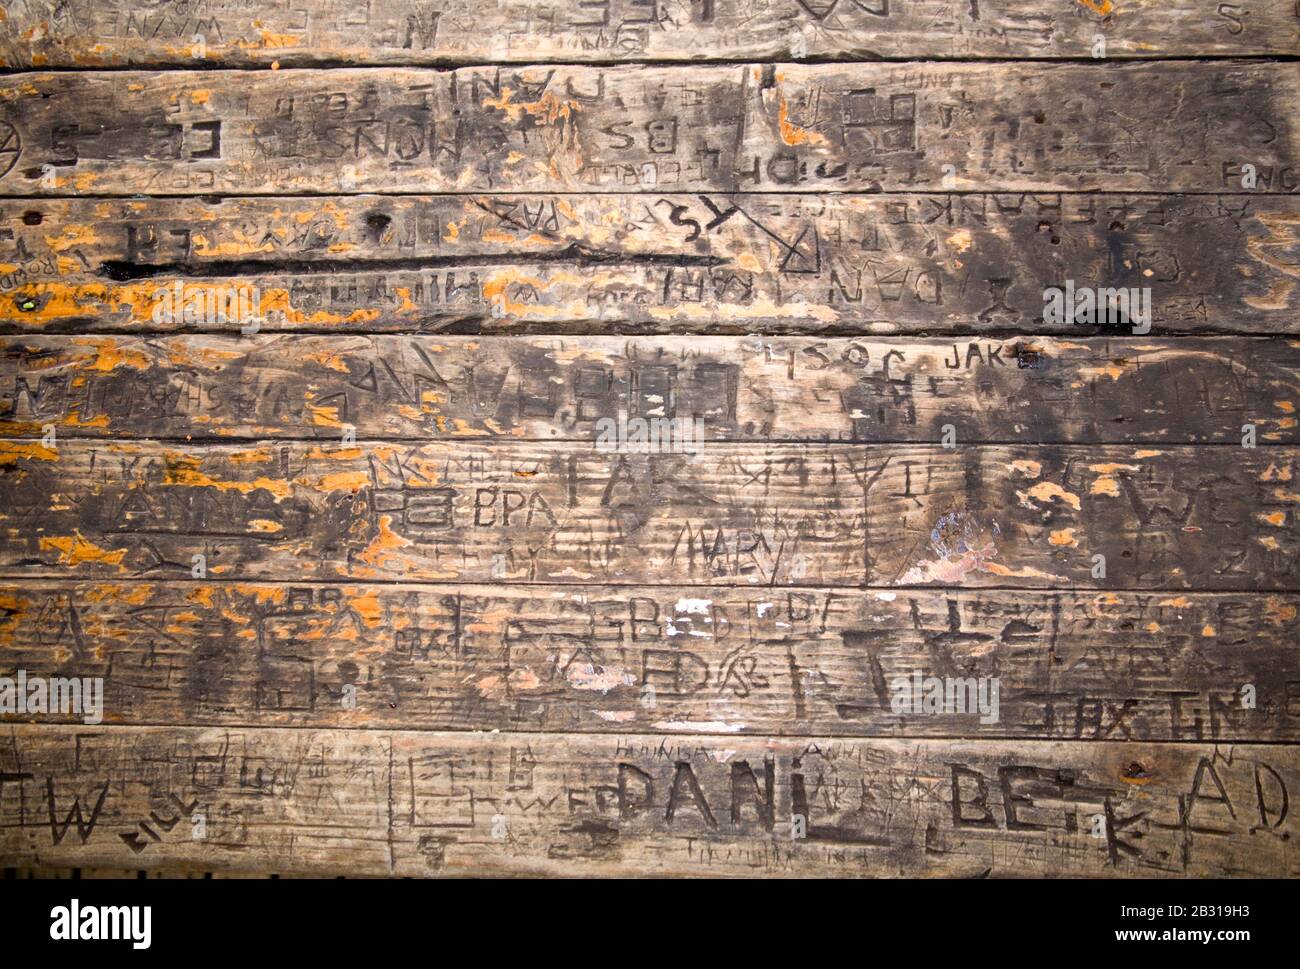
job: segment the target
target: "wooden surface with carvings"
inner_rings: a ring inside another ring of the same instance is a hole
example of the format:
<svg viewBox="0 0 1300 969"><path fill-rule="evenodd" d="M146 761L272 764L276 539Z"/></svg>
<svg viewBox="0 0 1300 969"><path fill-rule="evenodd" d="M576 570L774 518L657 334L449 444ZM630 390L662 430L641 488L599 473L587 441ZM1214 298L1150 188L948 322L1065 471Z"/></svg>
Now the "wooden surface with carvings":
<svg viewBox="0 0 1300 969"><path fill-rule="evenodd" d="M541 0L298 0L8 0L0 6L0 869L25 877L335 876L1296 877L1300 872L1300 271L1300 4L1292 0ZM1050 312L1049 290L1144 292L1113 319ZM37 703L33 686L77 685L77 704ZM672 420L673 439L639 443L637 425Z"/></svg>

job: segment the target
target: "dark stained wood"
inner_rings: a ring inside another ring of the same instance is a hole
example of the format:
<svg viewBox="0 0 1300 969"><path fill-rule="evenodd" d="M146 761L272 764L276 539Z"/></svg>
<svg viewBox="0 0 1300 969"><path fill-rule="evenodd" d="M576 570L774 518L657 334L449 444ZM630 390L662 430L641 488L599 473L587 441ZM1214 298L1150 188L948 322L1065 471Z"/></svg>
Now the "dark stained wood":
<svg viewBox="0 0 1300 969"><path fill-rule="evenodd" d="M1295 741L1300 735L1300 623L1295 595L719 589L520 586L322 585L174 582L36 583L0 586L7 663L34 676L103 676L103 725L198 724L584 732L699 731L764 735L925 736L1082 740ZM998 678L997 697L984 693L985 706L924 713L895 705L914 677ZM77 714L52 715L52 721L76 722Z"/></svg>
<svg viewBox="0 0 1300 969"><path fill-rule="evenodd" d="M730 444L707 441L697 453L601 453L592 444L503 443L207 445L64 441L54 450L37 442L0 441L0 572L7 576L186 578L194 555L205 555L209 577L228 579L352 579L714 585L1000 585L1134 589L1293 590L1299 549L1295 448L1074 446ZM1094 576L1096 554L1105 556L1105 576Z"/></svg>
<svg viewBox="0 0 1300 969"><path fill-rule="evenodd" d="M49 195L212 194L360 191L936 191L1233 192L1242 187L1242 165L1255 166L1261 192L1294 193L1299 189L1300 132L1294 122L1300 74L1291 63L1224 62L782 65L467 68L443 73L408 68L243 72L73 72L7 75L0 87L0 132L9 132L0 192Z"/></svg>
<svg viewBox="0 0 1300 969"><path fill-rule="evenodd" d="M1091 57L1098 33L1106 37L1108 58L1293 54L1300 46L1300 19L1291 0L1253 0L1228 4L1168 0L1155 4L1086 0L983 0L973 3L944 0L782 0L712 0L708 3L568 0L531 5L494 0L449 0L433 5L412 0L300 0L283 8L227 2L126 5L108 0L14 0L0 20L0 64L14 67L148 65L435 64L481 62L754 59L925 57Z"/></svg>
<svg viewBox="0 0 1300 969"><path fill-rule="evenodd" d="M0 859L6 877L529 876L1300 877L1293 799L1300 790L1300 110L1300 4L1290 0L362 0L146 0L11 0L0 7ZM1147 293L1151 314L1101 324L1046 313L1047 290L1067 286ZM30 678L90 689L80 710L15 707ZM606 424L672 423L673 441L609 441Z"/></svg>
<svg viewBox="0 0 1300 969"><path fill-rule="evenodd" d="M340 440L340 424L352 424L359 439L492 438L593 441L601 420L619 417L703 418L709 439L762 441L831 440L933 443L950 424L964 443L1219 443L1240 441L1243 424L1254 424L1259 443L1300 444L1295 407L1300 400L1300 341L1185 337L953 339L691 337L256 336L89 336L0 338L0 437L37 437L52 423L58 437Z"/></svg>
<svg viewBox="0 0 1300 969"><path fill-rule="evenodd" d="M1153 336L1183 332L1300 333L1300 301L1295 254L1300 236L1300 200L1239 192L1212 196L1025 194L843 196L806 194L358 196L302 198L16 200L0 203L0 331L233 331L248 323L240 313L195 316L198 299L244 297L249 317L266 330L503 332L524 329L579 329L594 332L1003 333L1088 335L1095 327L1044 321L1044 289L1065 284L1150 289Z"/></svg>
<svg viewBox="0 0 1300 969"><path fill-rule="evenodd" d="M609 736L249 729L32 727L10 726L0 757L5 783L0 808L0 850L11 864L274 871L358 875L533 875L894 876L1297 876L1296 814L1281 807L1300 783L1295 746L1062 742L1021 743L672 735ZM804 816L808 838L792 839L791 816ZM80 805L81 826L62 820ZM172 828L160 833L150 811Z"/></svg>

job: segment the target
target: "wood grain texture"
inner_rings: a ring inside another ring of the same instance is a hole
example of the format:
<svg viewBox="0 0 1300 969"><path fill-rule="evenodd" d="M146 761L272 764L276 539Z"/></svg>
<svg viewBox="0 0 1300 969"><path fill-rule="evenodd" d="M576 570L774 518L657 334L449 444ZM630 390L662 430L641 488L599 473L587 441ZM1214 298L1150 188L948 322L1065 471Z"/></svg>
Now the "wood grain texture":
<svg viewBox="0 0 1300 969"><path fill-rule="evenodd" d="M1150 289L1153 333L1300 332L1300 202L1291 197L1239 193L1210 196L1024 194L846 196L805 194L358 196L200 199L35 199L0 203L0 331L234 331L246 324L241 314L195 314L198 301L246 293L251 316L266 330L507 332L528 329L577 329L591 332L1006 333L1088 335L1098 327L1044 321L1044 289L1066 284Z"/></svg>
<svg viewBox="0 0 1300 969"><path fill-rule="evenodd" d="M1300 66L1290 63L1216 61L1145 64L943 64L471 68L442 72L406 68L230 72L76 72L7 75L0 87L0 129L6 149L0 189L10 194L92 195L390 191L933 191L1235 191L1245 164L1254 165L1262 192L1295 193L1300 142L1293 107L1300 95Z"/></svg>
<svg viewBox="0 0 1300 969"><path fill-rule="evenodd" d="M492 438L593 441L603 420L626 418L703 419L708 440L938 442L949 425L964 443L1184 443L1237 441L1248 422L1263 443L1300 444L1295 413L1300 396L1300 340L1209 338L1040 338L929 340L753 337L258 336L174 336L143 338L92 336L0 338L0 437L37 437L52 423L59 437L187 439L314 439L337 443L343 423L364 439Z"/></svg>
<svg viewBox="0 0 1300 969"><path fill-rule="evenodd" d="M445 0L142 0L11 0L0 6L0 866L6 878L164 876L1300 877L1292 798L1300 785L1300 4L1292 0ZM1046 290L1068 286L1149 293L1151 314L1099 324L1046 313ZM30 678L102 684L102 705L31 709Z"/></svg>
<svg viewBox="0 0 1300 969"><path fill-rule="evenodd" d="M1297 531L1295 448L1072 446L895 446L709 443L696 454L604 453L587 444L479 443L239 446L72 441L52 449L37 442L0 442L0 572L8 576L186 578L197 554L205 556L209 577L229 579L351 579L732 585L1004 585L1157 589L1282 590L1293 588L1300 537ZM1097 555L1105 556L1105 576L1094 576Z"/></svg>
<svg viewBox="0 0 1300 969"><path fill-rule="evenodd" d="M34 676L103 677L103 725L154 724L582 732L704 731L756 735L894 736L1134 741L1295 742L1300 736L1300 626L1295 595L716 589L645 587L334 585L209 582L34 582L0 587L6 665ZM998 703L924 712L894 705L913 677L998 678ZM75 713L52 714L51 721L78 722Z"/></svg>
<svg viewBox="0 0 1300 969"><path fill-rule="evenodd" d="M7 866L0 874L6 881L39 880L110 880L133 879L173 880L208 879L256 879L285 877L275 873L251 872L233 872L187 871L172 869L151 870L124 868L50 866Z"/></svg>
<svg viewBox="0 0 1300 969"><path fill-rule="evenodd" d="M321 730L42 727L18 726L0 747L0 850L13 865L259 870L356 875L436 875L933 876L1296 876L1295 814L1285 806L1300 780L1295 746L1037 742L1012 746L994 742L640 735L616 737ZM804 815L808 838L791 839L790 817Z"/></svg>
<svg viewBox="0 0 1300 969"><path fill-rule="evenodd" d="M123 4L102 0L14 0L0 24L0 63L11 67L217 64L244 65L344 63L358 65L444 64L473 62L666 60L843 58L1090 57L1098 34L1106 36L1108 57L1232 56L1294 53L1300 46L1300 17L1292 0L1243 0L1225 5L1192 0L1164 0L1160 4L1104 0L979 0L978 4L953 0L718 0L566 0L530 5L502 0L450 0L434 6L412 0L305 0L249 6L228 0Z"/></svg>

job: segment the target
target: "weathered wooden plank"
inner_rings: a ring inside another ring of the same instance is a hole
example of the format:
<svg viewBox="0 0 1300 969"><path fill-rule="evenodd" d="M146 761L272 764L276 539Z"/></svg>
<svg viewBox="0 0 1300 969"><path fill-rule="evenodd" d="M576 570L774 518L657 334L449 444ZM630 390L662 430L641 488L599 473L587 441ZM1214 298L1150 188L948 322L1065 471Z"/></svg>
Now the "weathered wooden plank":
<svg viewBox="0 0 1300 969"><path fill-rule="evenodd" d="M255 879L277 877L274 873L252 872L206 872L162 869L150 870L121 868L40 866L36 867L6 867L0 874L4 880L111 880L134 879Z"/></svg>
<svg viewBox="0 0 1300 969"><path fill-rule="evenodd" d="M905 64L690 67L501 67L440 72L407 68L238 72L103 72L8 75L0 86L0 121L7 149L0 191L61 195L404 191L895 191L951 189L981 191L1236 191L1246 164L1262 176L1258 191L1298 191L1300 68L1290 63L1222 61L1143 64Z"/></svg>
<svg viewBox="0 0 1300 969"><path fill-rule="evenodd" d="M569 0L539 4L451 0L434 9L416 0L379 0L360 5L340 0L248 5L227 0L207 0L201 4L127 5L105 0L13 0L0 20L0 64L11 67L218 64L231 66L345 63L356 65L442 64L476 62L574 61L845 58L1094 57L1098 35L1104 37L1107 57L1218 56L1293 54L1300 48L1300 21L1292 0L1256 0L1220 5L1199 0L1166 0L1159 4L1105 0L981 0L977 3L932 0L839 2L733 0L645 2L638 0Z"/></svg>
<svg viewBox="0 0 1300 969"><path fill-rule="evenodd" d="M1293 595L792 590L530 586L290 585L175 582L33 583L0 587L5 676L103 678L102 705L87 718L84 710L50 711L50 721L89 723L606 732L701 731L769 735L986 737L1077 740L1294 741L1300 736L1300 599ZM963 707L908 708L915 677L976 682L977 695ZM12 703L7 719L32 720Z"/></svg>
<svg viewBox="0 0 1300 969"><path fill-rule="evenodd" d="M923 741L750 738L685 735L588 736L301 730L18 726L0 747L0 863L387 875L539 874L873 876L1294 876L1299 872L1295 813L1285 807L1300 781L1297 747L1116 743ZM806 838L792 838L792 815L804 817Z"/></svg>
<svg viewBox="0 0 1300 969"><path fill-rule="evenodd" d="M0 338L0 437L39 437L51 423L59 437L318 439L337 442L344 422L365 439L481 437L593 441L603 421L623 418L703 419L708 439L936 442L950 424L965 443L1189 443L1239 440L1244 423L1255 424L1259 442L1300 444L1295 413L1300 396L1300 340L1211 338L1047 338L912 340L719 337L546 337L260 336L179 336L147 338L92 336Z"/></svg>
<svg viewBox="0 0 1300 969"><path fill-rule="evenodd" d="M589 445L524 442L245 446L66 441L52 449L38 442L0 442L0 568L6 576L186 577L200 554L211 577L233 579L353 579L730 585L1002 585L1159 589L1280 590L1294 588L1300 533L1297 529L1296 448L1080 446L892 446L708 442L693 453L603 452Z"/></svg>
<svg viewBox="0 0 1300 969"><path fill-rule="evenodd" d="M1044 319L1044 290L1071 280L1079 286L1149 289L1152 332L1298 332L1300 311L1297 262L1300 201L1269 195L1172 196L1021 194L1006 195L558 195L184 199L46 199L0 202L0 331L225 330L256 324L266 329L495 331L576 326L606 332L636 330L932 332L1096 333L1098 328Z"/></svg>

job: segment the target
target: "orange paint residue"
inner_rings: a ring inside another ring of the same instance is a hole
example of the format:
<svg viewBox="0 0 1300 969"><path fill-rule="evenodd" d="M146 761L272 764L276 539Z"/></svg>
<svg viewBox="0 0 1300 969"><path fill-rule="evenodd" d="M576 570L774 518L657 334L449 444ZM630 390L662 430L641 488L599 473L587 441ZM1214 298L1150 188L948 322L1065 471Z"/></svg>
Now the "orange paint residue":
<svg viewBox="0 0 1300 969"><path fill-rule="evenodd" d="M434 418L441 432L457 437L481 437L492 436L488 430L476 427L467 420L460 418L454 418L449 422L442 414Z"/></svg>
<svg viewBox="0 0 1300 969"><path fill-rule="evenodd" d="M150 356L138 351L124 348L119 341L114 339L77 338L73 341L75 345L92 348L96 355L94 359L85 365L85 369L106 373L123 366L138 370L147 369L151 364Z"/></svg>
<svg viewBox="0 0 1300 969"><path fill-rule="evenodd" d="M214 244L205 233L197 232L192 235L191 242L196 256L209 258L235 257L273 252L276 246L272 240L255 232L247 232L238 226L227 229L234 239ZM282 229L276 229L275 234L283 237L287 233Z"/></svg>
<svg viewBox="0 0 1300 969"><path fill-rule="evenodd" d="M282 587L242 583L235 586L236 591L243 595L251 597L259 604L284 604L286 594Z"/></svg>
<svg viewBox="0 0 1300 969"><path fill-rule="evenodd" d="M260 489L266 490L279 500L292 496L292 487L287 480L258 477L250 481L225 481L215 478L200 470L198 459L183 455L167 453L163 484L191 487L212 487L224 491L235 491L245 495Z"/></svg>
<svg viewBox="0 0 1300 969"><path fill-rule="evenodd" d="M417 453L410 455L404 459L404 464L413 474L419 476L419 480L411 479L409 484L413 487L430 487L437 486L441 480L442 461L435 458L422 457Z"/></svg>
<svg viewBox="0 0 1300 969"><path fill-rule="evenodd" d="M364 451L359 447L342 447L327 449L323 447L314 446L307 451L307 458L312 461L319 461L356 460L363 457ZM377 450L377 454L385 460L391 459L393 452L389 450L381 451Z"/></svg>
<svg viewBox="0 0 1300 969"><path fill-rule="evenodd" d="M346 374L350 373L348 366L342 358L342 352L338 350L322 350L303 353L304 359L310 360L319 364L324 367Z"/></svg>
<svg viewBox="0 0 1300 969"><path fill-rule="evenodd" d="M57 235L45 235L46 244L55 252L62 253L79 246L88 246L100 243L101 239L95 226L87 225L68 225L63 227Z"/></svg>
<svg viewBox="0 0 1300 969"><path fill-rule="evenodd" d="M781 98L779 106L779 126L781 139L786 145L795 146L829 147L829 140L822 134L799 127L788 120L788 104L785 98Z"/></svg>
<svg viewBox="0 0 1300 969"><path fill-rule="evenodd" d="M1076 511L1081 509L1081 502L1078 496L1067 491L1055 483L1045 481L1037 484L1028 490L1028 494L1039 501L1046 502L1057 499L1071 507Z"/></svg>
<svg viewBox="0 0 1300 969"><path fill-rule="evenodd" d="M262 448L232 452L227 455L228 459L235 464L246 464L267 463L275 460L275 456L269 450Z"/></svg>
<svg viewBox="0 0 1300 969"><path fill-rule="evenodd" d="M0 630L6 637L11 636L17 628L29 604L29 599L20 599L17 595L10 593L1 593L0 598Z"/></svg>
<svg viewBox="0 0 1300 969"><path fill-rule="evenodd" d="M262 294L262 309L264 314L279 312L284 314L286 322L299 325L310 324L369 323L378 320L382 312L377 309L357 309L345 314L326 311L303 312L292 305L289 292L284 289L267 289Z"/></svg>
<svg viewBox="0 0 1300 969"><path fill-rule="evenodd" d="M152 588L148 585L123 586L112 584L107 584L95 587L86 591L87 601L96 602L115 601L137 606L146 604L149 600Z"/></svg>
<svg viewBox="0 0 1300 969"><path fill-rule="evenodd" d="M115 566L121 571L125 571L121 564L128 549L106 550L86 540L80 533L77 532L70 536L41 537L39 544L42 550L54 550L60 553L60 565L75 567L85 563L94 563Z"/></svg>
<svg viewBox="0 0 1300 969"><path fill-rule="evenodd" d="M1103 476L1094 481L1090 488L1090 493L1094 495L1102 495L1112 497L1119 497L1120 494L1117 479L1109 476Z"/></svg>
<svg viewBox="0 0 1300 969"><path fill-rule="evenodd" d="M369 479L366 473L361 471L351 471L326 474L315 478L298 478L296 482L320 491L336 491L343 490L356 492L369 485Z"/></svg>
<svg viewBox="0 0 1300 969"><path fill-rule="evenodd" d="M567 272L558 272L547 281L512 270L503 270L485 281L483 285L484 297L498 306L502 312L509 315L554 315L565 312L563 307L545 306L537 303L513 301L507 289L511 286L526 286L535 291L545 290L558 285L584 286L588 281L575 274Z"/></svg>
<svg viewBox="0 0 1300 969"><path fill-rule="evenodd" d="M65 426L106 428L110 426L110 420L107 414L101 414L89 419L82 419L79 412L79 407L71 407L63 422Z"/></svg>
<svg viewBox="0 0 1300 969"><path fill-rule="evenodd" d="M321 406L308 404L307 408L312 414L313 424L343 429L344 425L339 419L339 408L335 406Z"/></svg>
<svg viewBox="0 0 1300 969"><path fill-rule="evenodd" d="M379 515L378 526L378 533L362 553L357 557L362 561L378 568L383 568L395 557L394 550L412 545L410 541L392 531L392 515Z"/></svg>
<svg viewBox="0 0 1300 969"><path fill-rule="evenodd" d="M1246 241L1247 250L1252 257L1284 275L1293 277L1297 275L1293 254L1300 231L1300 215L1292 212L1258 213L1255 218L1268 230L1268 236L1254 236ZM1262 305L1267 308L1284 308L1295 283L1285 280L1277 280L1284 287L1280 292L1275 288L1269 295L1272 301Z"/></svg>
<svg viewBox="0 0 1300 969"><path fill-rule="evenodd" d="M260 43L251 39L241 37L235 38L229 42L229 46L247 49L257 49L294 48L300 45L301 41L300 36L292 34L278 34L269 29L263 27L261 21L254 20L252 25L258 32ZM272 66L274 70L278 66L279 62L275 61Z"/></svg>
<svg viewBox="0 0 1300 969"><path fill-rule="evenodd" d="M94 283L71 285L53 282L44 282L23 289L23 294L31 297L37 305L31 311L23 311L8 300L0 319L23 326L35 327L71 317L121 315L126 317L120 322L154 324L154 308L173 288L172 284L154 282L119 284ZM366 323L380 319L381 310L359 308L346 313L340 313L323 310L303 311L293 306L288 289L268 288L261 292L261 314L273 319L273 314L283 314L286 323L301 326ZM226 283L195 281L186 284L185 288L191 299L206 298L206 290L214 290L214 297L226 295Z"/></svg>
<svg viewBox="0 0 1300 969"><path fill-rule="evenodd" d="M502 111L514 122L520 121L524 112L532 116L541 118L545 124L553 124L562 118L566 121L570 120L572 111L581 110L581 106L577 101L561 99L549 91L533 102L517 103L512 102L513 89L503 86L500 98L487 98L482 103L484 107L491 107Z"/></svg>
<svg viewBox="0 0 1300 969"><path fill-rule="evenodd" d="M220 366L224 361L241 358L246 354L242 351L222 350L213 347L195 346L182 340L171 340L166 342L169 362L179 366L199 366L203 367Z"/></svg>
<svg viewBox="0 0 1300 969"><path fill-rule="evenodd" d="M377 595L373 593L349 595L348 600L349 605L362 619L366 626L373 628L381 624L383 617L383 612Z"/></svg>
<svg viewBox="0 0 1300 969"><path fill-rule="evenodd" d="M1040 579L1055 583L1065 581L1062 576L1052 574L1029 566L1025 566L1018 569L1013 569L996 562L987 562L984 569L992 574L1004 577Z"/></svg>
<svg viewBox="0 0 1300 969"><path fill-rule="evenodd" d="M1118 381L1124 374L1124 368L1113 362L1105 366L1086 368L1081 368L1080 372L1084 375L1097 379L1105 375L1114 381Z"/></svg>
<svg viewBox="0 0 1300 969"><path fill-rule="evenodd" d="M1297 615L1296 607L1287 603L1279 597L1271 597L1266 600L1265 613L1266 618L1275 626L1280 626L1295 619Z"/></svg>
<svg viewBox="0 0 1300 969"><path fill-rule="evenodd" d="M5 442L0 444L0 465L14 464L21 458L26 458L47 461L59 461L57 450L45 446L39 443L27 443Z"/></svg>

